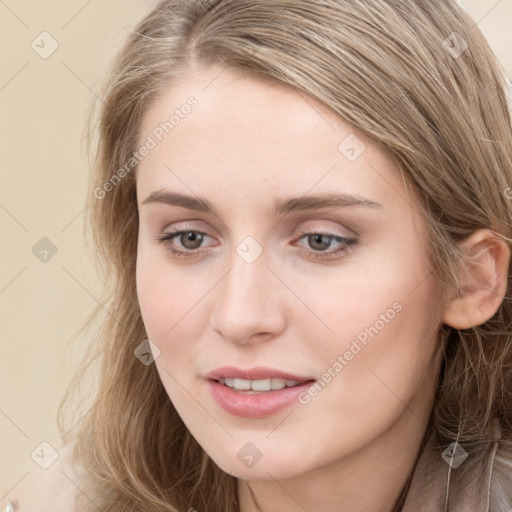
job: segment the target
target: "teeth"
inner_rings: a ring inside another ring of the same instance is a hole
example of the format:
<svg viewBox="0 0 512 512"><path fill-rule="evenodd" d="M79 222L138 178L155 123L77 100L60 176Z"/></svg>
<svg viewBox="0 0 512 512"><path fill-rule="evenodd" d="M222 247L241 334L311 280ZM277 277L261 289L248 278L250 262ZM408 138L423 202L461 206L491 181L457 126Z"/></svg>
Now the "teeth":
<svg viewBox="0 0 512 512"><path fill-rule="evenodd" d="M267 391L271 390L271 379L264 379L262 380L256 380L250 381L251 387L252 390L257 391Z"/></svg>
<svg viewBox="0 0 512 512"><path fill-rule="evenodd" d="M285 387L286 383L286 382L284 379L274 378L271 381L271 388L274 389L282 389Z"/></svg>
<svg viewBox="0 0 512 512"><path fill-rule="evenodd" d="M247 390L251 389L251 381L237 378L238 379L228 379L234 381L232 387L235 387L236 389L243 390Z"/></svg>
<svg viewBox="0 0 512 512"><path fill-rule="evenodd" d="M278 390L287 387L293 387L301 383L293 380L287 380L278 378L255 380L250 380L235 378L220 378L218 382L232 388L243 391L253 390L254 391L263 391Z"/></svg>

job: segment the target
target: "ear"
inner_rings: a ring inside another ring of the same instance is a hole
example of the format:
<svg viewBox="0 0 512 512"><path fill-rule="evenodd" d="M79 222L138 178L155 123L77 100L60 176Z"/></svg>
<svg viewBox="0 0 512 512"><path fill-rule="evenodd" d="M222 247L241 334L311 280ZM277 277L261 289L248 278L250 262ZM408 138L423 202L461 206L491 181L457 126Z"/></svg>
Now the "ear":
<svg viewBox="0 0 512 512"><path fill-rule="evenodd" d="M503 300L506 293L508 282L508 271L511 254L510 249L505 241L498 237L490 229L480 229L461 243L463 252L465 256L463 263L464 273L459 279L460 285L457 296L450 301L446 306L443 318L444 323L456 329L464 329L480 325L487 321L495 314Z"/></svg>

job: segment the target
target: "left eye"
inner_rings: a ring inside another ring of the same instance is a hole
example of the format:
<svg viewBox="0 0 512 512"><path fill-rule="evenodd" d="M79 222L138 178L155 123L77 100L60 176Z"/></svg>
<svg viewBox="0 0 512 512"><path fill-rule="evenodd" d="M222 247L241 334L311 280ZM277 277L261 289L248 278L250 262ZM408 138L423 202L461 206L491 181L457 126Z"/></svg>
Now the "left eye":
<svg viewBox="0 0 512 512"><path fill-rule="evenodd" d="M325 258L326 259L351 251L357 244L357 240L353 238L347 238L336 235L317 232L313 232L311 233L303 233L299 240L307 237L308 244L315 250L312 251L306 250L307 255L317 259ZM332 250L326 251L324 250L331 245L332 241L339 243L338 247Z"/></svg>
<svg viewBox="0 0 512 512"><path fill-rule="evenodd" d="M306 238L308 243L313 250L306 250L307 255L316 259L323 258L328 258L349 251L357 244L357 240L352 238L347 238L331 234L315 232L309 233L301 233L299 240ZM161 234L157 239L159 242L164 244L169 252L181 258L194 257L206 251L199 250L202 243L208 235L206 233L194 230L179 230L174 232ZM177 237L183 249L177 248L170 244ZM337 242L339 246L333 250L326 251L333 241Z"/></svg>

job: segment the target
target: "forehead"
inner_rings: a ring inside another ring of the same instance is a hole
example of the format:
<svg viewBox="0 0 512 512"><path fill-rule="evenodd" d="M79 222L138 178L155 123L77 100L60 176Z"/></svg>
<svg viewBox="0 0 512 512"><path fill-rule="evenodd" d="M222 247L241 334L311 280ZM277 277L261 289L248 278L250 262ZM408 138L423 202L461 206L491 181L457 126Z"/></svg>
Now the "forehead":
<svg viewBox="0 0 512 512"><path fill-rule="evenodd" d="M285 86L258 79L239 70L214 65L196 68L171 85L155 99L143 117L139 138L139 147L150 138L155 145L137 168L137 187L142 198L159 187L177 187L190 193L191 189L202 195L214 197L232 190L247 197L290 194L292 190L304 194L314 188L315 192L338 191L383 197L390 194L390 186L396 190L403 186L391 158L352 126L312 97Z"/></svg>

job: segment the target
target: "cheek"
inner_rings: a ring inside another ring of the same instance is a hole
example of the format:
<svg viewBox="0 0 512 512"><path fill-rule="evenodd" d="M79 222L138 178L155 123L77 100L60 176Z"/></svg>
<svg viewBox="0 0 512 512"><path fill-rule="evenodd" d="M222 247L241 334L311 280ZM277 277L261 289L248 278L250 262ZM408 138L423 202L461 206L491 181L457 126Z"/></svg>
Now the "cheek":
<svg viewBox="0 0 512 512"><path fill-rule="evenodd" d="M392 389L404 390L411 389L418 383L427 368L431 367L436 346L436 327L439 321L436 282L421 263L421 258L408 258L406 262L398 256L386 258L386 264L365 265L365 274L356 273L346 274L340 282L333 281L324 289L327 293L320 294L316 288L304 292L318 317L330 328L331 333L319 326L325 334L314 343L314 359L322 361L326 372L342 356L341 367L337 365L336 379L346 391L350 390L355 397L367 392L391 393L385 389L386 383Z"/></svg>
<svg viewBox="0 0 512 512"><path fill-rule="evenodd" d="M311 418L321 414L323 423L320 427L313 419L310 427L304 422L304 430L309 428L324 439L330 439L333 446L342 446L348 438L353 446L366 442L375 432L389 427L407 408L426 423L426 412L421 404L430 399L430 393L435 387L435 369L438 362L435 358L436 341L433 332L435 301L431 282L426 280L411 293L410 281L402 275L401 280L395 279L393 285L379 287L375 282L370 293L363 294L364 289L353 286L352 291L357 300L338 299L339 311L328 313L325 309L325 321L336 331L336 336L322 337L309 347L310 360L314 361L320 381L317 393L301 397L305 415ZM337 434L332 433L332 425L337 425ZM338 437L341 433L347 437L344 441Z"/></svg>
<svg viewBox="0 0 512 512"><path fill-rule="evenodd" d="M165 325L169 329L169 321L171 320L166 313L169 309L169 305L170 301L163 292L164 290L166 278L160 275L159 266L155 265L151 265L151 261L142 254L138 258L137 263L136 278L137 294L142 317L147 333L150 339L156 339L161 337L161 333L165 331Z"/></svg>
<svg viewBox="0 0 512 512"><path fill-rule="evenodd" d="M179 317L184 315L186 306L194 285L192 280L186 281L179 269L171 269L163 248L149 248L149 242L140 237L137 256L136 275L137 294L143 319L148 335L158 338L162 338L176 322Z"/></svg>
<svg viewBox="0 0 512 512"><path fill-rule="evenodd" d="M157 361L174 372L183 368L191 368L189 362L194 360L196 347L192 340L199 338L207 317L204 307L206 302L200 299L207 293L208 285L195 279L190 273L178 268L171 268L165 258L142 250L137 258L136 280L137 292L142 318L148 337L160 348L161 356Z"/></svg>
<svg viewBox="0 0 512 512"><path fill-rule="evenodd" d="M154 363L157 369L164 388L176 407L183 407L187 403L180 403L184 400L182 389L178 383L183 382L187 372L193 367L193 363L197 356L194 344L189 342L190 338L194 334L186 330L194 327L194 322L190 323L190 317L193 311L191 304L190 285L187 293L183 293L185 287L180 281L178 273L172 275L166 265L144 257L143 252L137 260L137 274L136 279L139 304L143 321L148 338L159 348L160 352Z"/></svg>
<svg viewBox="0 0 512 512"><path fill-rule="evenodd" d="M361 317L354 326L353 332L358 331L351 339L351 347L344 347L346 356L351 358L344 370L345 388L349 396L359 397L353 405L357 409L357 404L370 402L376 404L378 409L385 404L389 407L399 410L418 393L428 392L434 384L435 357L437 345L437 336L433 327L437 318L432 313L435 309L429 285L425 283L408 295L404 290L388 295L386 300L377 301L367 309L364 323Z"/></svg>
<svg viewBox="0 0 512 512"><path fill-rule="evenodd" d="M361 264L342 268L338 275L334 272L329 276L317 276L307 279L294 279L294 290L310 310L308 317L310 321L327 342L332 341L331 345L342 344L358 336L364 341L366 332L368 337L368 330L375 331L374 327L381 333L405 323L410 323L413 330L421 326L423 321L427 325L431 322L432 304L434 292L431 281L425 280L429 273L419 266L415 267L410 259L403 262L393 254L387 254L383 262L373 256L366 259ZM295 321L301 318L296 314ZM293 275L289 274L288 279L292 279Z"/></svg>

